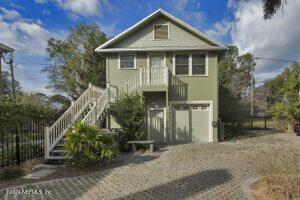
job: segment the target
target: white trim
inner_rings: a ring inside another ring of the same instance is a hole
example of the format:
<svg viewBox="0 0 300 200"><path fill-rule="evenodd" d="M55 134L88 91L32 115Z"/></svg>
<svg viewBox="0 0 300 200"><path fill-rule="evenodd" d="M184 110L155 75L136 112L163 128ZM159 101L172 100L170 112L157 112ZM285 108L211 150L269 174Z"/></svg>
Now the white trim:
<svg viewBox="0 0 300 200"><path fill-rule="evenodd" d="M155 110L162 110L164 113L164 142L167 142L167 138L166 131L167 133L166 128L167 130L166 124L166 120L167 122L166 117L167 117L166 114L166 108L148 108L147 111L147 139L150 140L150 127L151 123L150 118L150 111Z"/></svg>
<svg viewBox="0 0 300 200"><path fill-rule="evenodd" d="M106 47L112 43L126 35L132 31L136 29L144 23L153 18L157 15L162 15L169 19L169 20L173 21L189 30L195 34L196 35L207 40L217 46L222 47L222 45L214 40L210 38L201 32L191 26L187 24L175 17L166 12L161 9L159 9L157 10L140 21L131 27L127 29L121 33L103 44L97 48L96 49L95 51L98 51Z"/></svg>
<svg viewBox="0 0 300 200"><path fill-rule="evenodd" d="M213 115L214 106L213 104L213 100L203 100L199 101L170 101L169 103L171 116L170 114L170 128L169 126L170 134L170 142L173 142L173 114L174 116L173 109L174 105L179 104L183 105L198 104L209 104L210 109L209 112L209 135L208 142L213 142L213 130L212 123L214 118Z"/></svg>
<svg viewBox="0 0 300 200"><path fill-rule="evenodd" d="M169 36L169 23L165 24L154 24L153 27L153 40L169 40L170 39ZM167 26L168 28L167 27L168 30L168 34L167 32L168 36L167 34L167 39L155 39L155 26Z"/></svg>
<svg viewBox="0 0 300 200"><path fill-rule="evenodd" d="M130 53L121 53L123 54L118 54L118 69L121 70L136 70L136 54ZM134 67L132 68L121 68L121 61L120 57L121 55L124 56L134 56Z"/></svg>
<svg viewBox="0 0 300 200"><path fill-rule="evenodd" d="M152 47L134 48L114 48L100 49L96 51L99 52L134 52L141 51L139 52L157 51L178 51L191 50L195 50L214 51L219 51L228 49L226 47L222 47L212 46L202 45L204 46L195 46L187 47L189 46L181 47L177 46L173 47Z"/></svg>
<svg viewBox="0 0 300 200"><path fill-rule="evenodd" d="M185 52L175 53L173 55L173 75L175 76L179 76L196 77L205 77L209 76L209 54L206 50L206 52L202 52L186 53ZM192 55L194 54L205 54L205 70L205 74L199 74L193 75L192 72ZM175 64L176 59L176 55L189 55L189 67L188 75L177 75L175 74L176 66L176 62Z"/></svg>

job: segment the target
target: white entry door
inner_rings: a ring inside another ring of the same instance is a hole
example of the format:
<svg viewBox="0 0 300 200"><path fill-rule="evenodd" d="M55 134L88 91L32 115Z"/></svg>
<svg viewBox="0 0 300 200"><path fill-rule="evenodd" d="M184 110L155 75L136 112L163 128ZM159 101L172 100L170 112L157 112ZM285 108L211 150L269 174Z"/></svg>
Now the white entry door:
<svg viewBox="0 0 300 200"><path fill-rule="evenodd" d="M156 142L165 142L165 116L164 109L150 109L148 113L148 138Z"/></svg>
<svg viewBox="0 0 300 200"><path fill-rule="evenodd" d="M150 83L157 84L162 80L163 76L162 71L159 69L162 67L164 67L164 55L150 55L149 58L149 79Z"/></svg>
<svg viewBox="0 0 300 200"><path fill-rule="evenodd" d="M163 67L164 57L163 55L151 55L149 56L150 62L150 67Z"/></svg>

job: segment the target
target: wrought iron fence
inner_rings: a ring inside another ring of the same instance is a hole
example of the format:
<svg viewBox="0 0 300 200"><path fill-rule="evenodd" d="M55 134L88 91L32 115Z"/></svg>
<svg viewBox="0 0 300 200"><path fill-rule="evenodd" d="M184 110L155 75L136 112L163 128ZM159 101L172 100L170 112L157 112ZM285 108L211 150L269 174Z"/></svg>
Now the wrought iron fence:
<svg viewBox="0 0 300 200"><path fill-rule="evenodd" d="M18 123L17 119L14 126L7 127L4 121L0 123L0 167L8 166L17 164L18 165L30 159L44 156L44 127L48 125L53 121L48 119L40 118L32 117L28 120Z"/></svg>

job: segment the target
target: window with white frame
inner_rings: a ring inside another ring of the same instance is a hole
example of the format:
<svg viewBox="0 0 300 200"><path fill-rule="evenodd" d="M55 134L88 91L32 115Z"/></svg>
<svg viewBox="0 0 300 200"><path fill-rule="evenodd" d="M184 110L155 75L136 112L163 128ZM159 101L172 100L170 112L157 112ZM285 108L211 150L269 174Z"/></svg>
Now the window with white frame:
<svg viewBox="0 0 300 200"><path fill-rule="evenodd" d="M192 54L192 75L206 75L206 55L204 54Z"/></svg>
<svg viewBox="0 0 300 200"><path fill-rule="evenodd" d="M134 69L135 67L135 60L134 62L135 56L133 55L120 55L119 58L120 59L119 62L119 68L122 69Z"/></svg>
<svg viewBox="0 0 300 200"><path fill-rule="evenodd" d="M189 54L177 54L179 55L175 55L175 74L178 75L189 75Z"/></svg>
<svg viewBox="0 0 300 200"><path fill-rule="evenodd" d="M208 74L207 69L207 54L200 54L194 53L196 54L175 54L174 59L175 59L174 64L174 69L175 75L185 75L194 76L192 75L199 76L205 76Z"/></svg>
<svg viewBox="0 0 300 200"><path fill-rule="evenodd" d="M168 31L169 27L168 29L168 25L154 25L154 39L168 39L168 33L169 35Z"/></svg>

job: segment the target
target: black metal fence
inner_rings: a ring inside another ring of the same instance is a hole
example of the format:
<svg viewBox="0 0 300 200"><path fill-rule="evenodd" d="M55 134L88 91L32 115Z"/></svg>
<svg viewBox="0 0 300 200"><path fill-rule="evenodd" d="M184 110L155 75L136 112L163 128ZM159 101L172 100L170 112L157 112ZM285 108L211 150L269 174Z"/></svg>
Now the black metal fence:
<svg viewBox="0 0 300 200"><path fill-rule="evenodd" d="M17 123L13 127L7 128L7 126L2 123L0 129L0 167L12 165L16 164L19 165L23 162L30 159L44 156L44 127L49 124L49 120L41 118L31 118L25 122L21 123Z"/></svg>

